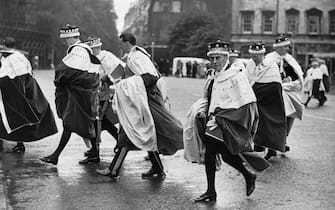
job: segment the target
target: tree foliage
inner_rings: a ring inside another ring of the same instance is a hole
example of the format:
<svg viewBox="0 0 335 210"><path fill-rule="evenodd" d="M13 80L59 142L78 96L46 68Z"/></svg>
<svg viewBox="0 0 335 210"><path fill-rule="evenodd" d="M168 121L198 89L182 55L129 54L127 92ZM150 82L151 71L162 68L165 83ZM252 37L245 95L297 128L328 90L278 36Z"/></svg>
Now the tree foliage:
<svg viewBox="0 0 335 210"><path fill-rule="evenodd" d="M174 57L179 56L202 57L206 57L207 47L207 43L215 41L219 39L223 40L224 36L224 29L220 25L218 19L214 17L207 13L200 11L196 10L185 14L180 19L170 30L170 38L169 42L170 48L170 54Z"/></svg>
<svg viewBox="0 0 335 210"><path fill-rule="evenodd" d="M117 31L115 21L117 17L114 13L111 12L114 8L112 0L42 0L37 2L37 26L40 31L50 34L50 42L55 50L56 56L56 62L58 62L65 53L65 47L59 38L59 28L67 23L77 25L80 27L81 35L81 39L84 40L89 36L97 36L101 38L103 43L103 48L111 51L118 55L119 53Z"/></svg>

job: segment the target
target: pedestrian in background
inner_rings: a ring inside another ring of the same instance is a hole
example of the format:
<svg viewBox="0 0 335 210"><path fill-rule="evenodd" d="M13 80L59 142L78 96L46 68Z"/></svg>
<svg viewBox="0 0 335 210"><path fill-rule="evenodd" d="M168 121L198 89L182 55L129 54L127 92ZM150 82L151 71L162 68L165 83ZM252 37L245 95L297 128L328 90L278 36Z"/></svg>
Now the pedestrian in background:
<svg viewBox="0 0 335 210"><path fill-rule="evenodd" d="M192 65L192 78L196 78L197 73L198 65L197 61L194 61Z"/></svg>
<svg viewBox="0 0 335 210"><path fill-rule="evenodd" d="M190 61L189 60L186 64L186 76L190 78L192 74L192 62Z"/></svg>
<svg viewBox="0 0 335 210"><path fill-rule="evenodd" d="M324 86L324 90L320 90L320 97L323 102L322 106L327 101L327 97L325 95L326 92L329 92L330 87L329 74L328 68L325 62L325 60L321 59L319 59L320 69L322 73L322 82Z"/></svg>
<svg viewBox="0 0 335 210"><path fill-rule="evenodd" d="M320 64L317 58L313 59L311 63L311 67L307 70L305 81L305 91L307 92L308 96L308 97L305 103L304 104L306 108L313 97L319 101L319 106L323 106L323 105L325 101L324 97L321 96L321 91L325 91L325 89L322 81L323 77L323 74L320 68Z"/></svg>

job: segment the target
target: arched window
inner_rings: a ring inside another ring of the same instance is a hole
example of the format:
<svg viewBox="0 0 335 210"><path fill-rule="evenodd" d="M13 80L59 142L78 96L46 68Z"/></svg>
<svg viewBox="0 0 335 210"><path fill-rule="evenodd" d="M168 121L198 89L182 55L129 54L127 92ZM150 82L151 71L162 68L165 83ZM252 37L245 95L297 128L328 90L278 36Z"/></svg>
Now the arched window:
<svg viewBox="0 0 335 210"><path fill-rule="evenodd" d="M322 11L314 8L307 11L306 10L307 20L307 33L312 34L319 34L321 31L321 25Z"/></svg>

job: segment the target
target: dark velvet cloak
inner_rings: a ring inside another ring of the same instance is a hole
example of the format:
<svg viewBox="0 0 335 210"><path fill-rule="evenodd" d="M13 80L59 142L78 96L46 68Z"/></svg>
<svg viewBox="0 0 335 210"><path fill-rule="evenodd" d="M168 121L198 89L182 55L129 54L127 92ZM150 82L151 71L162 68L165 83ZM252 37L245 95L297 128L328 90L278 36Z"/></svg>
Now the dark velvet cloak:
<svg viewBox="0 0 335 210"><path fill-rule="evenodd" d="M4 113L1 117L0 124L0 138L5 140L29 142L39 140L43 138L57 133L57 129L52 111L48 102L35 79L29 74L23 74L25 75L18 76L13 79L7 77L0 78L1 101ZM5 128L5 124L12 131L8 132Z"/></svg>

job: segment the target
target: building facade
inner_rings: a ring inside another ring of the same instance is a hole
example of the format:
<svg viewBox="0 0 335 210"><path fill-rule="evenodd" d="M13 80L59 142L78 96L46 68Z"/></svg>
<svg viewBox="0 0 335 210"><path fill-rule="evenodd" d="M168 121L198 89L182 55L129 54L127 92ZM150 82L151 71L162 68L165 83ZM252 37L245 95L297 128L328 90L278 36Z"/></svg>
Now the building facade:
<svg viewBox="0 0 335 210"><path fill-rule="evenodd" d="M134 2L125 17L124 31L126 31L134 33L138 40L138 44L146 47L154 55L154 59L157 60L162 57L169 57L169 48L168 44L169 40L169 35L171 28L175 25L182 14L196 9L211 13L218 16L224 16L227 21L222 23L227 28L231 28L231 0L139 0Z"/></svg>
<svg viewBox="0 0 335 210"><path fill-rule="evenodd" d="M48 43L49 35L42 32L37 31L36 22L36 0L0 0L0 40L1 40L8 36L12 36L16 39L18 44L17 48L21 50L26 51L28 58L32 61L34 57L38 56L39 66L42 67L47 67L49 58L47 43Z"/></svg>
<svg viewBox="0 0 335 210"><path fill-rule="evenodd" d="M293 39L292 52L297 58L305 70L309 64L310 58L314 56L324 57L327 61L328 66L335 69L335 1L331 0L302 0L298 1L294 0L232 0L232 28L231 41L235 49L240 49L244 57L248 56L248 44L253 41L263 41L267 44L267 48L270 52L274 38L280 34L288 34Z"/></svg>

